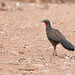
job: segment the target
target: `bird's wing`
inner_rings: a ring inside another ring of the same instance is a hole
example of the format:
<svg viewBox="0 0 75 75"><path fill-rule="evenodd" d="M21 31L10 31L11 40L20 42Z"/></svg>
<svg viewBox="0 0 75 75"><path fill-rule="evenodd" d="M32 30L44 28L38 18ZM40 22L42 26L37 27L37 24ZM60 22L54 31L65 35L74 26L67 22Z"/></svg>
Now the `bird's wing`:
<svg viewBox="0 0 75 75"><path fill-rule="evenodd" d="M59 41L64 37L61 33L61 31L60 33L57 29L53 29L49 32L51 33L47 33L50 35L47 37L51 40L55 41Z"/></svg>

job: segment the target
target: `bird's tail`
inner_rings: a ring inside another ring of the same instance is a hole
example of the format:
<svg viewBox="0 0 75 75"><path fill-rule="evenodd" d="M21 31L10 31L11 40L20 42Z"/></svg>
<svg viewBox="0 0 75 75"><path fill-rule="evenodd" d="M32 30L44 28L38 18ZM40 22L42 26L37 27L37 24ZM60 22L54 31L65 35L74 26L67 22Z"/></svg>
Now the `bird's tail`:
<svg viewBox="0 0 75 75"><path fill-rule="evenodd" d="M74 51L75 49L73 45L67 40L64 38L63 39L62 38L60 42L63 47L69 50Z"/></svg>

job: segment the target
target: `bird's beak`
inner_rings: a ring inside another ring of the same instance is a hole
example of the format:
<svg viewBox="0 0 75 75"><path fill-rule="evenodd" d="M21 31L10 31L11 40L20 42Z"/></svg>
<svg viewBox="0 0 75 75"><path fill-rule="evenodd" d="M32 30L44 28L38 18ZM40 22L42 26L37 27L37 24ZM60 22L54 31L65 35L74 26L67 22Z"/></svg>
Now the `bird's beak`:
<svg viewBox="0 0 75 75"><path fill-rule="evenodd" d="M42 21L41 22L41 23L45 21L44 20Z"/></svg>

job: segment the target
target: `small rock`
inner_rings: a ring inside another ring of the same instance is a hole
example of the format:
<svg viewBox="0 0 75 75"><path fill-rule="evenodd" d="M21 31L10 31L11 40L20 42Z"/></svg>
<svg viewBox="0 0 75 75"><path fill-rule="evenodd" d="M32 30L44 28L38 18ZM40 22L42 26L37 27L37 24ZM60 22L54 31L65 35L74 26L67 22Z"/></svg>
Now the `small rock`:
<svg viewBox="0 0 75 75"><path fill-rule="evenodd" d="M24 54L24 51L22 50L18 52L21 54Z"/></svg>
<svg viewBox="0 0 75 75"><path fill-rule="evenodd" d="M3 48L3 44L0 44L0 48Z"/></svg>
<svg viewBox="0 0 75 75"><path fill-rule="evenodd" d="M23 47L26 48L26 46Z"/></svg>
<svg viewBox="0 0 75 75"><path fill-rule="evenodd" d="M7 26L9 24L4 24L4 26Z"/></svg>
<svg viewBox="0 0 75 75"><path fill-rule="evenodd" d="M19 75L23 75L21 74L16 74Z"/></svg>
<svg viewBox="0 0 75 75"><path fill-rule="evenodd" d="M24 72L22 75L26 75Z"/></svg>
<svg viewBox="0 0 75 75"><path fill-rule="evenodd" d="M18 6L19 8L20 4L19 1L18 3L17 1L16 6Z"/></svg>
<svg viewBox="0 0 75 75"><path fill-rule="evenodd" d="M2 70L1 67L0 70Z"/></svg>
<svg viewBox="0 0 75 75"><path fill-rule="evenodd" d="M40 64L33 64L33 65L36 69L39 68L44 68L44 65Z"/></svg>
<svg viewBox="0 0 75 75"><path fill-rule="evenodd" d="M4 33L2 30L0 33Z"/></svg>
<svg viewBox="0 0 75 75"><path fill-rule="evenodd" d="M22 62L24 59L25 61L25 58L21 58L17 61Z"/></svg>
<svg viewBox="0 0 75 75"><path fill-rule="evenodd" d="M71 57L69 58L75 60L75 56L73 56Z"/></svg>
<svg viewBox="0 0 75 75"><path fill-rule="evenodd" d="M24 10L20 7L18 7L18 10Z"/></svg>
<svg viewBox="0 0 75 75"><path fill-rule="evenodd" d="M5 7L5 3L3 1L1 4L2 7Z"/></svg>
<svg viewBox="0 0 75 75"><path fill-rule="evenodd" d="M30 71L35 71L35 69L31 68L26 68L28 69L24 68L19 68L19 70Z"/></svg>
<svg viewBox="0 0 75 75"><path fill-rule="evenodd" d="M7 62L2 62L2 64L7 64L18 65L18 62L16 61L14 62L11 61Z"/></svg>

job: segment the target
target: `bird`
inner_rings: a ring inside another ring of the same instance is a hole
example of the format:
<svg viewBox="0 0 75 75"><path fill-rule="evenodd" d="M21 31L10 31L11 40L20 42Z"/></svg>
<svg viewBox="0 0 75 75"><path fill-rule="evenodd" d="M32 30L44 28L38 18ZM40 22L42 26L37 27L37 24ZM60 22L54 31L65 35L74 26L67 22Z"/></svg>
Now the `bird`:
<svg viewBox="0 0 75 75"><path fill-rule="evenodd" d="M44 22L46 26L46 34L49 41L50 41L54 48L53 53L54 56L57 56L56 46L59 44L60 44L66 49L70 51L74 51L75 49L75 48L66 38L61 32L57 29L52 28L50 21L47 19L44 20L40 22Z"/></svg>

